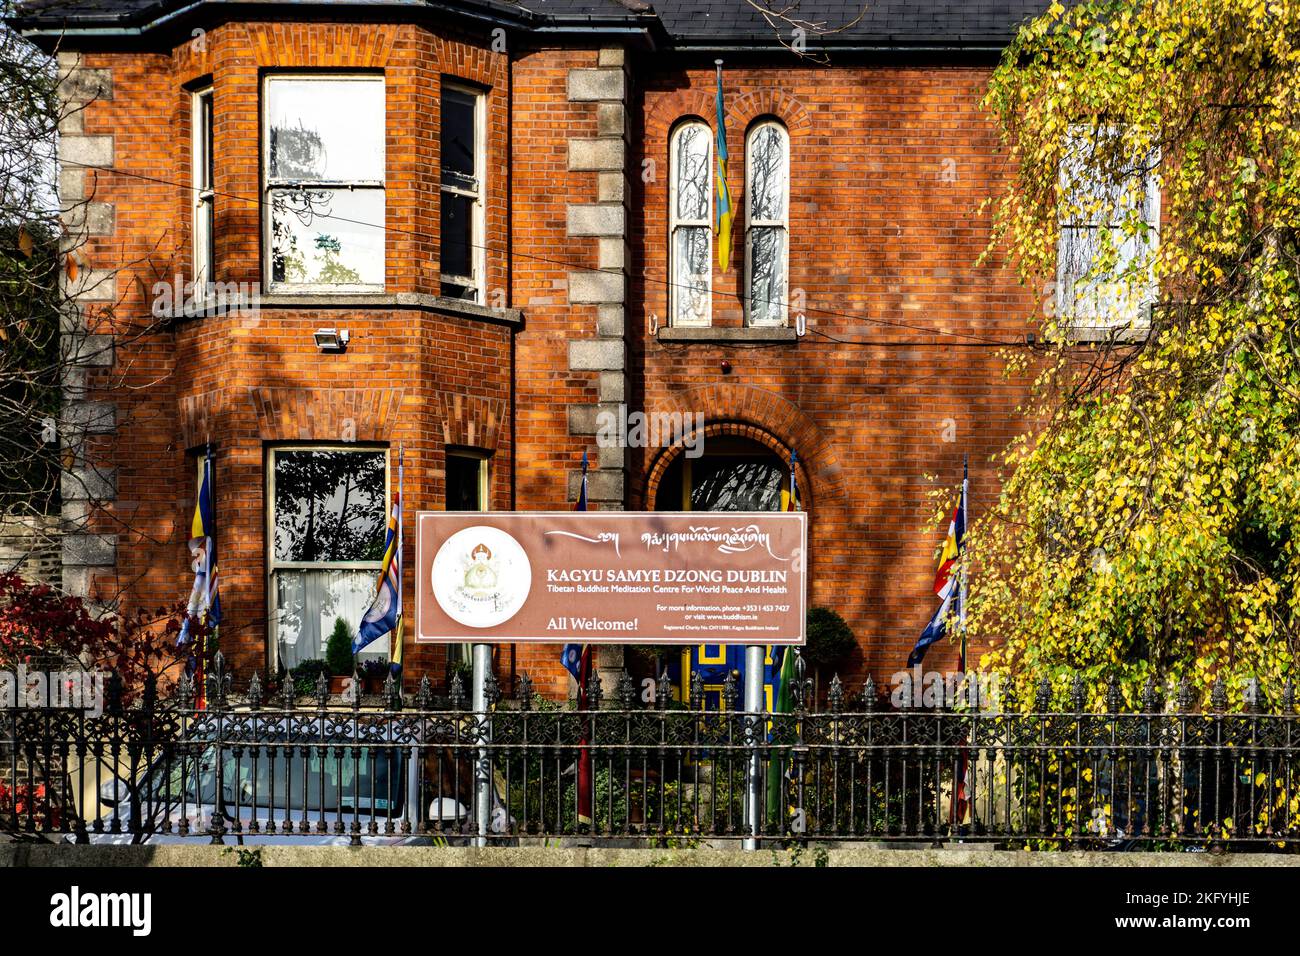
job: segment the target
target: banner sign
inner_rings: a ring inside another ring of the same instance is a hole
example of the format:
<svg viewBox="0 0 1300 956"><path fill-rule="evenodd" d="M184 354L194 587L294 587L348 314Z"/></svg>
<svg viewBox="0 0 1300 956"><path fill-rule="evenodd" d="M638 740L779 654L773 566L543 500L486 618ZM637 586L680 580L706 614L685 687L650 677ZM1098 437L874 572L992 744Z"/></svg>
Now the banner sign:
<svg viewBox="0 0 1300 956"><path fill-rule="evenodd" d="M416 642L516 642L653 644L803 644L806 604L806 513L550 512L480 513L421 511L416 514Z"/></svg>

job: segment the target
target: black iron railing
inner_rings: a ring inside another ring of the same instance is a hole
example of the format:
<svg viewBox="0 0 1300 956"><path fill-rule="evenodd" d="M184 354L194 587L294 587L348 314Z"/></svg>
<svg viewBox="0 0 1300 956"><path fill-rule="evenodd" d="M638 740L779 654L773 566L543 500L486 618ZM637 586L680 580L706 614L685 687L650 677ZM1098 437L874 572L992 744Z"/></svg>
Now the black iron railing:
<svg viewBox="0 0 1300 956"><path fill-rule="evenodd" d="M808 710L809 681L797 679L794 713L753 715L738 711L734 680L723 687L718 710L706 710L699 681L677 702L665 675L645 705L627 674L608 697L594 675L584 712L537 700L525 676L515 701L503 701L489 679L487 712L473 712L458 678L438 702L426 677L413 699L389 682L382 697L333 700L322 677L312 698L298 699L289 680L274 700L265 700L259 677L237 698L219 658L202 706L185 680L168 700L157 700L150 687L128 707L112 685L104 713L16 706L0 712L0 832L73 841L325 839L351 843L421 841L500 843L561 838L657 846L686 846L729 841L835 841L982 842L1015 847L1294 849L1300 842L1300 729L1289 684L1269 713L1249 701L1233 713L1221 684L1199 712L1184 685L1166 702L1150 687L1136 708L1125 708L1113 686L1093 713L1077 683L1058 704L1050 687L1042 687L1029 713L1003 703L1002 712L882 708L871 685L850 699L836 678L824 710Z"/></svg>

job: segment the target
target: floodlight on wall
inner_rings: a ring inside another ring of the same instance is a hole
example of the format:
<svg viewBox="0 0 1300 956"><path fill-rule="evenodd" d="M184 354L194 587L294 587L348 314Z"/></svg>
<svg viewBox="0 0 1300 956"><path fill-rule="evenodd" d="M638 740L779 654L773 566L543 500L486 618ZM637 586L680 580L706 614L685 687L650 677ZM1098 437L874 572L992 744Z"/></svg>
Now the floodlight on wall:
<svg viewBox="0 0 1300 956"><path fill-rule="evenodd" d="M345 329L323 328L314 331L314 339L316 347L323 353L337 353L346 351L349 340L349 332Z"/></svg>

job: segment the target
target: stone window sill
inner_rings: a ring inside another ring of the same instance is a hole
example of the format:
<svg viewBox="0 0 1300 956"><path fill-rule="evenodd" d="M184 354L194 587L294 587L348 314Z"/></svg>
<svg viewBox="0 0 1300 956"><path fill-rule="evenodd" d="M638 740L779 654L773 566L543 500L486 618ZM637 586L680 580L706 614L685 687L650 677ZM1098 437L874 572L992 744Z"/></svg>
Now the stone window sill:
<svg viewBox="0 0 1300 956"><path fill-rule="evenodd" d="M340 294L268 294L252 299L247 303L228 303L224 309L212 308L191 310L178 318L195 319L212 315L251 309L414 309L484 321L518 326L523 324L523 312L518 309L498 309L453 298L416 293L344 293Z"/></svg>
<svg viewBox="0 0 1300 956"><path fill-rule="evenodd" d="M662 343L680 344L687 343L727 344L775 343L795 344L799 336L794 328L785 326L767 327L661 327L656 334L657 340Z"/></svg>

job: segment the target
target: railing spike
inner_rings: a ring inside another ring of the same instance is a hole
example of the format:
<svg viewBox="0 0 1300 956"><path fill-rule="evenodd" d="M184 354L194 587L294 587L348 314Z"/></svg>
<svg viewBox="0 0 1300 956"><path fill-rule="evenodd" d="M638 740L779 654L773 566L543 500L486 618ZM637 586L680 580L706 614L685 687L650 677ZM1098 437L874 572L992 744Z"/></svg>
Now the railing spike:
<svg viewBox="0 0 1300 956"><path fill-rule="evenodd" d="M532 709L533 697L533 682L529 675L525 672L520 678L517 684L516 697L521 711L529 711Z"/></svg>
<svg viewBox="0 0 1300 956"><path fill-rule="evenodd" d="M636 685L628 671L624 669L621 674L617 687L617 698L623 710L630 710L634 707L636 700Z"/></svg>
<svg viewBox="0 0 1300 956"><path fill-rule="evenodd" d="M864 682L861 697L864 711L869 713L875 711L878 703L877 696L877 688L872 675L868 673Z"/></svg>
<svg viewBox="0 0 1300 956"><path fill-rule="evenodd" d="M593 665L588 676L587 699L587 710L600 710L603 699L603 683L598 671Z"/></svg>
<svg viewBox="0 0 1300 956"><path fill-rule="evenodd" d="M489 707L493 707L499 702L501 695L499 683L494 673L489 669L484 680L484 695L486 702Z"/></svg>
<svg viewBox="0 0 1300 956"><path fill-rule="evenodd" d="M323 710L327 707L329 700L329 681L324 672L318 673L315 689L315 696L318 709Z"/></svg>
<svg viewBox="0 0 1300 956"><path fill-rule="evenodd" d="M1148 677L1143 687L1141 695L1141 708L1144 713L1149 714L1155 713L1158 707L1158 696L1156 688L1156 684L1153 678Z"/></svg>
<svg viewBox="0 0 1300 956"><path fill-rule="evenodd" d="M833 677L828 689L828 701L832 713L839 713L843 710L844 696L843 684L837 672Z"/></svg>
<svg viewBox="0 0 1300 956"><path fill-rule="evenodd" d="M1072 678L1070 693L1070 700L1072 709L1074 713L1079 713L1083 711L1085 699L1084 685L1081 675L1075 673Z"/></svg>
<svg viewBox="0 0 1300 956"><path fill-rule="evenodd" d="M453 674L449 689L449 700L452 709L457 711L465 709L467 701L465 688L459 672Z"/></svg>
<svg viewBox="0 0 1300 956"><path fill-rule="evenodd" d="M262 707L263 701L263 691L260 673L255 670L249 682L248 699L248 704L251 710L258 710Z"/></svg>
<svg viewBox="0 0 1300 956"><path fill-rule="evenodd" d="M1295 706L1295 691L1293 681L1289 676L1285 682L1281 701L1283 712L1289 716L1294 712Z"/></svg>
<svg viewBox="0 0 1300 956"><path fill-rule="evenodd" d="M655 704L657 709L662 710L667 709L668 703L671 697L672 685L667 669L665 668L656 684Z"/></svg>
<svg viewBox="0 0 1300 956"><path fill-rule="evenodd" d="M1212 685L1210 699L1211 709L1216 713L1223 713L1227 707L1227 697L1226 688L1221 676L1216 675L1215 679Z"/></svg>
<svg viewBox="0 0 1300 956"><path fill-rule="evenodd" d="M296 706L296 688L294 679L291 674L285 673L283 679L281 690L281 707L283 710L290 711L294 710Z"/></svg>
<svg viewBox="0 0 1300 956"><path fill-rule="evenodd" d="M690 680L689 699L689 705L691 710L700 710L703 704L704 688L702 675L697 670L692 672Z"/></svg>
<svg viewBox="0 0 1300 956"><path fill-rule="evenodd" d="M1175 708L1178 713L1188 713L1193 703L1193 695L1190 683L1186 676L1181 676L1177 683L1175 693Z"/></svg>
<svg viewBox="0 0 1300 956"><path fill-rule="evenodd" d="M192 678L188 673L184 673L177 682L175 688L175 695L180 709L185 710L190 710L194 702L194 686Z"/></svg>
<svg viewBox="0 0 1300 956"><path fill-rule="evenodd" d="M722 690L722 697L727 711L735 711L739 697L739 683L737 677L737 672L733 670L729 670L723 683Z"/></svg>
<svg viewBox="0 0 1300 956"><path fill-rule="evenodd" d="M1113 672L1107 679L1105 698L1106 711L1110 714L1118 714L1123 700L1117 677Z"/></svg>
<svg viewBox="0 0 1300 956"><path fill-rule="evenodd" d="M1052 692L1052 687L1050 679L1044 675L1040 680L1036 689L1035 698L1035 711L1040 714L1048 712L1051 706Z"/></svg>
<svg viewBox="0 0 1300 956"><path fill-rule="evenodd" d="M416 699L415 701L417 709L423 712L429 711L433 709L434 698L431 681L427 674L422 677L417 689Z"/></svg>
<svg viewBox="0 0 1300 956"><path fill-rule="evenodd" d="M383 694L389 711L396 712L403 710L402 688L400 680L390 671L385 679L383 687Z"/></svg>

